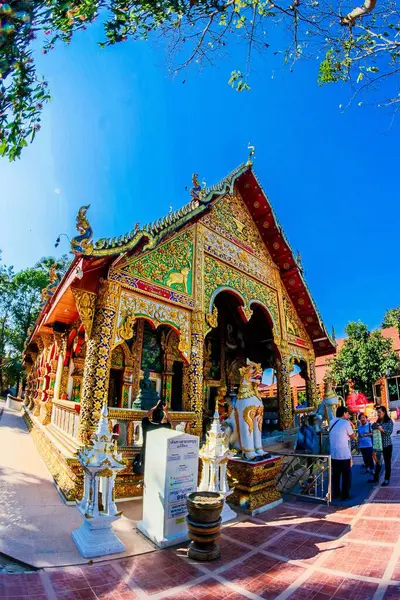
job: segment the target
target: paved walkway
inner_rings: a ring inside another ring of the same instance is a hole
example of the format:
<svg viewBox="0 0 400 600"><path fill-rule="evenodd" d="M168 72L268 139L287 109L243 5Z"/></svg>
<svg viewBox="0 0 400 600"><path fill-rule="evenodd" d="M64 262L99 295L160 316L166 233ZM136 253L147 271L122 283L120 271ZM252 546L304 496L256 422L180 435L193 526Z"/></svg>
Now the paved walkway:
<svg viewBox="0 0 400 600"><path fill-rule="evenodd" d="M71 531L81 525L82 521L80 514L75 506L67 506L61 498L50 474L26 428L23 418L19 413L4 408L5 404L0 401L0 411L4 409L0 422L0 552L35 567L46 567L83 564L88 562L79 553L71 536ZM122 556L127 556L152 551L156 548L136 531L136 523L141 517L141 501L122 502L120 506L124 513L124 517L116 523L116 531L128 550Z"/></svg>
<svg viewBox="0 0 400 600"><path fill-rule="evenodd" d="M394 436L395 449L392 482L389 488L375 487L367 500L360 506L342 508L287 502L255 518L248 518L223 529L221 540L222 557L218 560L207 564L194 563L186 558L186 547L176 548L130 558L110 560L92 565L47 569L32 573L0 575L0 597L15 600L31 599L36 600L84 600L88 599L111 600L246 600L287 600L377 600L400 599L400 440Z"/></svg>

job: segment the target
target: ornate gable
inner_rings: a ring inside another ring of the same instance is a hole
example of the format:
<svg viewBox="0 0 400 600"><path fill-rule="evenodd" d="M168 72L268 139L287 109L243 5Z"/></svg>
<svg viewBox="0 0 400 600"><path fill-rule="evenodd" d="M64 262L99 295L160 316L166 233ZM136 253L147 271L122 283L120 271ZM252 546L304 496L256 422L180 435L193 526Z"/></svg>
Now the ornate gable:
<svg viewBox="0 0 400 600"><path fill-rule="evenodd" d="M235 190L232 195L227 195L216 201L211 211L201 218L201 222L209 228L238 246L272 266L274 264L272 259L266 248L258 229L239 193Z"/></svg>
<svg viewBox="0 0 400 600"><path fill-rule="evenodd" d="M309 347L311 347L311 341L300 318L297 313L291 300L284 286L282 286L285 326L288 334L288 339L289 343L295 343L306 342Z"/></svg>
<svg viewBox="0 0 400 600"><path fill-rule="evenodd" d="M138 278L151 284L157 284L178 293L179 297L181 294L192 296L193 292L193 265L194 243L194 229L192 228L182 232L166 242L149 251L145 254L127 259L123 265L118 267L117 271L132 278Z"/></svg>

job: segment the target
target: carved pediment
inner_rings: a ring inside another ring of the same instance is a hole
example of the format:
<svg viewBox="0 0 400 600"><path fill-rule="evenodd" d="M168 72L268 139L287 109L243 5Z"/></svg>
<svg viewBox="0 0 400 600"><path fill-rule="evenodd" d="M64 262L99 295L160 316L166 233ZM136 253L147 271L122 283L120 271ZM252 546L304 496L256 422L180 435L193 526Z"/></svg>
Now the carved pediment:
<svg viewBox="0 0 400 600"><path fill-rule="evenodd" d="M154 284L157 284L183 294L192 295L193 291L193 264L194 242L194 233L193 229L188 229L143 255L130 258L118 270L126 273L131 276L146 280Z"/></svg>

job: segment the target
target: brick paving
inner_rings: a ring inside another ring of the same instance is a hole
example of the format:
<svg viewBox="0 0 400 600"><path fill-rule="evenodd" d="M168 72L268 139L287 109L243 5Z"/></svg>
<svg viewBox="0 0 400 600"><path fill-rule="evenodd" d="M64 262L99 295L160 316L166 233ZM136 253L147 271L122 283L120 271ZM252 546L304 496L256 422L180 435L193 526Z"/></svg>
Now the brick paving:
<svg viewBox="0 0 400 600"><path fill-rule="evenodd" d="M359 506L343 508L296 502L286 502L263 514L243 520L223 529L221 540L221 558L207 565L187 560L185 546L127 558L109 560L99 563L61 568L47 568L31 573L0 574L0 597L9 600L147 600L261 600L400 600L400 462L394 463L394 476L390 488L375 487L366 501ZM400 440L394 436L395 462L400 459Z"/></svg>

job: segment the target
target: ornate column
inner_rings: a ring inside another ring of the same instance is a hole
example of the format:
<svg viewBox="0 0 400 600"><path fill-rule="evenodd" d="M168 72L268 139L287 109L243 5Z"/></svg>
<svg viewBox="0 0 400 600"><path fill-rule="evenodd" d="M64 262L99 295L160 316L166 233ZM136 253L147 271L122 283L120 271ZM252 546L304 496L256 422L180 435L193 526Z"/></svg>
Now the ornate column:
<svg viewBox="0 0 400 600"><path fill-rule="evenodd" d="M309 407L317 407L319 403L319 397L316 380L315 364L315 360L311 359L308 363L308 377L306 380L306 394Z"/></svg>
<svg viewBox="0 0 400 600"><path fill-rule="evenodd" d="M172 382L173 372L172 370L170 371L166 371L163 373L162 382L162 396L165 400L167 404L167 405L170 409L171 407Z"/></svg>
<svg viewBox="0 0 400 600"><path fill-rule="evenodd" d="M187 375L188 405L191 411L196 413L195 419L191 424L191 433L197 435L201 436L202 432L203 417L204 383L203 378L204 356L204 343L206 323L205 319L204 280L204 250L205 240L204 229L200 224L197 229L196 238L195 261L195 308L192 313L191 318L191 342L190 357Z"/></svg>
<svg viewBox="0 0 400 600"><path fill-rule="evenodd" d="M68 400L68 389L69 367L69 362L68 365L64 365L62 370L59 395L60 393L60 399Z"/></svg>
<svg viewBox="0 0 400 600"><path fill-rule="evenodd" d="M64 368L64 363L66 354L67 346L67 339L68 339L66 334L61 334L55 333L54 335L59 355L58 357L58 361L54 391L54 399L60 399Z"/></svg>
<svg viewBox="0 0 400 600"><path fill-rule="evenodd" d="M101 414L102 406L107 404L112 346L119 305L120 293L120 287L119 283L107 280L102 283L98 296L91 335L87 340L87 349L84 369L81 399L81 406L78 436L82 442L87 442L96 426Z"/></svg>
<svg viewBox="0 0 400 600"><path fill-rule="evenodd" d="M298 390L296 386L295 386L291 389L293 404L293 410L295 410L297 405L298 405Z"/></svg>
<svg viewBox="0 0 400 600"><path fill-rule="evenodd" d="M136 324L136 338L132 348L133 363L132 368L132 376L131 407L139 392L140 388L140 375L142 356L143 345L144 329L144 319L137 319Z"/></svg>
<svg viewBox="0 0 400 600"><path fill-rule="evenodd" d="M34 370L34 359L32 364L28 363L24 364L24 366L26 373L26 383L25 390L24 405L28 407L30 403L30 400L32 391L32 378Z"/></svg>
<svg viewBox="0 0 400 600"><path fill-rule="evenodd" d="M196 413L195 421L191 423L192 434L201 436L202 428L203 396L204 396L203 381L204 340L204 330L205 316L202 311L197 310L192 312L191 327L191 343L190 362L188 372L188 397L190 406L190 410Z"/></svg>
<svg viewBox="0 0 400 600"><path fill-rule="evenodd" d="M84 373L84 358L78 357L74 357L73 362L74 368L72 374L73 385L72 390L71 400L75 402L80 402L82 395L82 381Z"/></svg>
<svg viewBox="0 0 400 600"><path fill-rule="evenodd" d="M130 408L132 405L132 391L133 373L134 369L131 365L124 367L123 376L122 401L122 408Z"/></svg>
<svg viewBox="0 0 400 600"><path fill-rule="evenodd" d="M182 409L185 411L189 411L191 407L190 408L189 397L189 366L188 364L184 362L183 365L183 370L182 393Z"/></svg>
<svg viewBox="0 0 400 600"><path fill-rule="evenodd" d="M50 361L49 380L49 384L47 389L40 405L40 412L39 419L43 425L48 425L51 421L52 404L54 396L54 392L56 376L57 369L58 365L58 359L54 359Z"/></svg>
<svg viewBox="0 0 400 600"><path fill-rule="evenodd" d="M280 359L277 359L277 389L278 401L279 423L280 429L284 430L292 427L293 416L292 411L292 405L290 383L290 375L291 369L290 356L282 352Z"/></svg>

